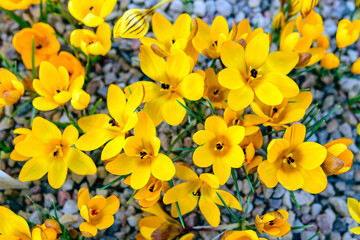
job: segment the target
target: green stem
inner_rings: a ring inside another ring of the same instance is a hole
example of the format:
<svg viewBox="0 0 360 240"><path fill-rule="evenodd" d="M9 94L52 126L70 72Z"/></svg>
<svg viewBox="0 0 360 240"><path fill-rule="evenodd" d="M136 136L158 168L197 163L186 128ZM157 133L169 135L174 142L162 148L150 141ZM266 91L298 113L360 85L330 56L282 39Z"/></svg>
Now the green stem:
<svg viewBox="0 0 360 240"><path fill-rule="evenodd" d="M178 202L175 202L175 203L179 217L180 222L183 228L185 228L185 226L183 218L181 214L180 208ZM173 181L171 180L170 179L169 184L171 188L174 187Z"/></svg>
<svg viewBox="0 0 360 240"><path fill-rule="evenodd" d="M210 99L207 97L206 98L206 99L208 103L210 108L213 115L217 115L216 114L215 110L212 104L211 103Z"/></svg>
<svg viewBox="0 0 360 240"><path fill-rule="evenodd" d="M316 65L309 67L302 71L297 72L293 74L290 74L289 77L292 78L296 76L301 75L302 73L311 71L315 69L316 69Z"/></svg>
<svg viewBox="0 0 360 240"><path fill-rule="evenodd" d="M242 168L245 174L251 188L251 191L254 192L254 189L251 181L249 175L248 177L248 173L247 173L245 168L243 165Z"/></svg>
<svg viewBox="0 0 360 240"><path fill-rule="evenodd" d="M57 5L57 7L62 13L67 20L70 24L71 25L75 28L73 29L77 29L77 27L72 20L70 16L61 5L60 0Z"/></svg>
<svg viewBox="0 0 360 240"><path fill-rule="evenodd" d="M203 120L197 115L186 106L178 100L176 99L177 102L184 108L185 108L188 113L195 118L201 123L204 125L205 124Z"/></svg>
<svg viewBox="0 0 360 240"><path fill-rule="evenodd" d="M294 202L298 209L300 209L300 207L293 192L294 191L289 191L292 199L293 199Z"/></svg>
<svg viewBox="0 0 360 240"><path fill-rule="evenodd" d="M216 191L216 193L226 209L234 219L236 222L240 222L240 220L231 209L227 205L219 193Z"/></svg>
<svg viewBox="0 0 360 240"><path fill-rule="evenodd" d="M315 238L320 232L319 230L317 233L316 233L310 238L307 240L311 240Z"/></svg>
<svg viewBox="0 0 360 240"><path fill-rule="evenodd" d="M307 113L309 114L305 114L307 115L301 120L301 122L303 125L307 119L315 109L318 105L318 103L316 103L312 109Z"/></svg>
<svg viewBox="0 0 360 240"><path fill-rule="evenodd" d="M120 181L130 175L124 175L122 176L121 176L112 181L101 188L99 189L102 190L107 189L109 187L119 181Z"/></svg>
<svg viewBox="0 0 360 240"><path fill-rule="evenodd" d="M63 105L63 109L70 121L72 122L73 126L75 126L79 132L80 134L82 131L79 126L71 115L68 111L65 105Z"/></svg>
<svg viewBox="0 0 360 240"><path fill-rule="evenodd" d="M12 11L7 10L1 7L0 8L1 12L2 11L19 24L21 28L29 28L30 26L30 24L26 22L20 17L18 16Z"/></svg>
<svg viewBox="0 0 360 240"><path fill-rule="evenodd" d="M167 152L166 153L167 157L169 155L176 144L184 135L184 134L188 132L193 125L195 124L196 120L193 120L186 128L183 132L181 132L170 146Z"/></svg>
<svg viewBox="0 0 360 240"><path fill-rule="evenodd" d="M241 197L239 189L237 180L238 180L236 176L235 170L233 167L231 170L232 177L235 185L237 195L239 202L241 208L242 206L242 204Z"/></svg>
<svg viewBox="0 0 360 240"><path fill-rule="evenodd" d="M139 191L141 189L136 189L138 190L135 190L129 199L128 198L127 204L132 200Z"/></svg>

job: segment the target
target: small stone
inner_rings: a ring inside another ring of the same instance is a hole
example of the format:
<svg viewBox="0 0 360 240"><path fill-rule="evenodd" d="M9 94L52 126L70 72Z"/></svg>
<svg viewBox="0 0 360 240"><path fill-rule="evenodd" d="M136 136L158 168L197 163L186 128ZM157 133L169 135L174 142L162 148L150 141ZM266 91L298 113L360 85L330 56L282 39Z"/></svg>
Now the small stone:
<svg viewBox="0 0 360 240"><path fill-rule="evenodd" d="M316 221L318 226L323 234L327 235L327 234L331 233L332 229L333 222L330 217L326 214L321 214L316 217Z"/></svg>
<svg viewBox="0 0 360 240"><path fill-rule="evenodd" d="M52 208L53 204L54 201L56 204L56 200L57 201L55 196L54 195L50 193L46 193L45 195L44 193L44 207L49 209Z"/></svg>
<svg viewBox="0 0 360 240"><path fill-rule="evenodd" d="M276 187L274 192L272 196L274 198L281 198L284 194L286 191L286 190L283 186L282 187L279 183Z"/></svg>
<svg viewBox="0 0 360 240"><path fill-rule="evenodd" d="M346 183L342 181L337 182L335 184L335 188L339 191L340 191L344 192L346 189Z"/></svg>
<svg viewBox="0 0 360 240"><path fill-rule="evenodd" d="M338 197L331 197L329 200L329 202L337 213L341 216L345 217L349 217L349 211L347 205L347 204L342 198Z"/></svg>
<svg viewBox="0 0 360 240"><path fill-rule="evenodd" d="M215 14L216 8L215 1L213 1L209 0L211 1L206 1L205 6L206 4L206 11L207 15L212 16Z"/></svg>
<svg viewBox="0 0 360 240"><path fill-rule="evenodd" d="M255 8L260 6L261 0L249 0L248 2L248 6L251 8Z"/></svg>
<svg viewBox="0 0 360 240"><path fill-rule="evenodd" d="M216 3L216 9L219 14L220 15L221 15L226 18L227 17L231 15L233 7L232 6L228 1L224 0L217 0Z"/></svg>
<svg viewBox="0 0 360 240"><path fill-rule="evenodd" d="M43 217L42 219L42 214L37 210L33 212L29 217L29 221L33 222L33 223L41 225L42 223Z"/></svg>
<svg viewBox="0 0 360 240"><path fill-rule="evenodd" d="M141 214L135 214L137 215L129 216L127 219L127 221L131 227L133 227L137 226L138 222L142 217Z"/></svg>
<svg viewBox="0 0 360 240"><path fill-rule="evenodd" d="M83 180L85 177L84 175L80 175L76 174L73 172L71 172L71 178L75 183L80 184Z"/></svg>
<svg viewBox="0 0 360 240"><path fill-rule="evenodd" d="M350 125L351 124L344 122L346 123L341 124L339 128L340 131L345 137L352 138L352 129Z"/></svg>
<svg viewBox="0 0 360 240"><path fill-rule="evenodd" d="M87 175L86 178L89 184L89 187L92 187L94 184L97 178L97 174L92 174L94 175Z"/></svg>
<svg viewBox="0 0 360 240"><path fill-rule="evenodd" d="M313 202L315 198L312 194L311 194L302 190L294 192L294 194L298 203L300 206L305 205L310 206Z"/></svg>
<svg viewBox="0 0 360 240"><path fill-rule="evenodd" d="M335 191L334 188L331 183L328 183L326 189L318 195L326 197L330 197L335 195Z"/></svg>
<svg viewBox="0 0 360 240"><path fill-rule="evenodd" d="M306 238L306 240L311 238L312 237L317 233L313 231L302 231L300 234L300 238L303 240L303 239L305 240ZM312 238L312 240L319 240L319 237L318 236L314 236L316 237Z"/></svg>
<svg viewBox="0 0 360 240"><path fill-rule="evenodd" d="M314 203L311 207L311 215L314 220L318 214L319 215L322 209L322 205L318 203Z"/></svg>
<svg viewBox="0 0 360 240"><path fill-rule="evenodd" d="M334 230L338 232L341 232L342 233L347 231L347 224L345 220L340 218L337 218L333 225Z"/></svg>
<svg viewBox="0 0 360 240"><path fill-rule="evenodd" d="M280 208L282 203L281 199L275 199L271 198L270 197L269 202L270 207L276 210Z"/></svg>
<svg viewBox="0 0 360 240"><path fill-rule="evenodd" d="M283 205L289 209L292 209L292 205L291 198L289 191L286 191L284 194L283 199L282 197Z"/></svg>
<svg viewBox="0 0 360 240"><path fill-rule="evenodd" d="M326 129L328 133L332 133L335 132L338 127L338 125L339 125L337 120L335 119L333 119L327 124Z"/></svg>
<svg viewBox="0 0 360 240"><path fill-rule="evenodd" d="M63 207L66 201L70 199L71 199L70 194L68 192L64 191L59 191L57 196L59 205L61 207Z"/></svg>
<svg viewBox="0 0 360 240"><path fill-rule="evenodd" d="M194 14L196 14L198 16L203 17L205 15L206 11L206 6L204 2L205 1L199 0L198 1L194 1Z"/></svg>
<svg viewBox="0 0 360 240"><path fill-rule="evenodd" d="M198 219L197 215L196 213L192 213L190 214L184 218L185 225L188 227L193 227L197 225Z"/></svg>
<svg viewBox="0 0 360 240"><path fill-rule="evenodd" d="M101 167L98 167L97 171L97 175L99 179L104 179L106 176L107 175L107 171L106 171L104 166L99 166Z"/></svg>
<svg viewBox="0 0 360 240"><path fill-rule="evenodd" d="M334 232L330 233L330 234L329 238L330 236L330 240L341 240L341 235L340 234L336 232Z"/></svg>
<svg viewBox="0 0 360 240"><path fill-rule="evenodd" d="M73 200L68 200L64 205L63 209L63 213L68 213L73 214L78 212L78 209L77 202Z"/></svg>
<svg viewBox="0 0 360 240"><path fill-rule="evenodd" d="M74 186L74 183L72 179L68 177L63 185L62 184L61 190L68 191L69 191L73 190Z"/></svg>
<svg viewBox="0 0 360 240"><path fill-rule="evenodd" d="M173 0L170 5L170 10L176 12L182 13L183 12L183 8L184 6L182 1L180 0Z"/></svg>
<svg viewBox="0 0 360 240"><path fill-rule="evenodd" d="M67 213L65 214L59 218L60 223L64 225L65 227L69 227L70 225L74 224L79 221L79 217L78 215L74 215L69 213Z"/></svg>

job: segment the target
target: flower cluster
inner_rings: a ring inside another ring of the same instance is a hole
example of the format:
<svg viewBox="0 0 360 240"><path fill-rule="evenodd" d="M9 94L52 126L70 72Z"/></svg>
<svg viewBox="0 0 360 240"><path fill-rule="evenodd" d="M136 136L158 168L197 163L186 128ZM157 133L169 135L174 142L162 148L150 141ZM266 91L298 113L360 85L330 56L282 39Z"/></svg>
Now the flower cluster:
<svg viewBox="0 0 360 240"><path fill-rule="evenodd" d="M312 92L308 89L300 89L295 76L300 68L304 73L313 69L307 67L319 62L324 71L329 71L340 77L341 52L330 52L330 40L324 34L323 18L315 10L318 1L281 1L280 11L273 20L272 34L259 27L252 28L247 19L229 24L223 16L216 16L210 25L200 18L193 18L187 13L179 15L173 24L156 9L171 1L163 0L148 9L130 9L122 15L113 28L113 37L131 38L139 39L139 67L148 78L133 83L122 89L114 84L109 85L106 99L107 111L95 112L100 100L92 110L86 109L93 98L85 90L93 63L109 52L112 46L111 26L105 21L116 5L116 0L83 1L68 0L68 15L60 3L46 2L46 9L58 9L74 27L68 42L74 54L62 50L56 32L45 20L26 27L14 35L12 43L26 68L32 71L33 77L28 85L12 64L6 62L9 70L0 68L0 107L16 104L23 95L29 97L34 109L29 128L15 128L14 148L10 155L11 159L24 162L19 175L20 181L27 182L39 180L46 174L51 187L57 189L64 185L69 169L77 175L94 175L98 165L104 165L109 173L119 176L115 182L122 179L134 191L132 197L138 201L143 211L152 214L140 220L136 239L194 239L196 232L205 229L184 226L183 216L198 208L208 224L206 230L228 230L221 235L222 240L248 239L257 240L264 233L276 237L282 237L290 232L289 213L284 209L276 209L247 221L250 199L260 185L271 189L280 184L294 196L292 191L301 189L312 194L318 194L326 189L329 176L345 173L352 168L354 154L347 148L354 142L348 138L335 139L324 145L309 140L327 117L315 121L316 114L311 117ZM77 191L79 212L84 220L78 227L83 237L95 237L99 230L108 229L114 222L114 214L119 210L120 200L115 194L107 198L99 194L90 199L89 187L85 186ZM31 233L26 221L5 207L0 207L0 234L8 238L53 240L77 235L61 224L57 216L51 216L41 225L34 226ZM359 40L360 20L341 19L336 34L337 49L344 49ZM157 126L166 125L186 127L166 150L157 130ZM57 109L60 105L69 122L57 122L35 115L37 109L41 112ZM35 1L5 0L0 6L8 11L29 8L30 4L43 4ZM244 175L251 189L244 207L237 181ZM349 198L350 215L360 224L359 202ZM222 206L228 211L235 223L226 227L220 226ZM177 142L187 133L195 147L174 149ZM360 74L360 58L350 67L353 74ZM237 193L224 190L231 177ZM205 69L199 69L199 55L209 63ZM101 150L99 161L87 152ZM151 24L154 35L145 37ZM170 215L163 210L162 205L169 205ZM360 234L358 227L350 230L354 233ZM70 104L76 115L67 110ZM86 58L86 72L82 65ZM190 132L196 122L196 131ZM357 129L360 135L360 122Z"/></svg>

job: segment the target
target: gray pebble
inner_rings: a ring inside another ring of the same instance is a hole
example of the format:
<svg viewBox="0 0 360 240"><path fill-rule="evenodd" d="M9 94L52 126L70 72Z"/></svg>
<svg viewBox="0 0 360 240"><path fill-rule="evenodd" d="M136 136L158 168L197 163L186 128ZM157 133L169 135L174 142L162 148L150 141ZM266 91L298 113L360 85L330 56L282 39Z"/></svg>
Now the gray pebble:
<svg viewBox="0 0 360 240"><path fill-rule="evenodd" d="M194 12L197 16L202 17L205 15L206 11L206 6L204 2L205 1L199 0L198 1L194 1Z"/></svg>
<svg viewBox="0 0 360 240"><path fill-rule="evenodd" d="M67 213L74 214L78 212L79 211L78 209L77 202L73 200L69 199L71 200L66 201L66 203L65 203L62 211L64 212L62 213Z"/></svg>

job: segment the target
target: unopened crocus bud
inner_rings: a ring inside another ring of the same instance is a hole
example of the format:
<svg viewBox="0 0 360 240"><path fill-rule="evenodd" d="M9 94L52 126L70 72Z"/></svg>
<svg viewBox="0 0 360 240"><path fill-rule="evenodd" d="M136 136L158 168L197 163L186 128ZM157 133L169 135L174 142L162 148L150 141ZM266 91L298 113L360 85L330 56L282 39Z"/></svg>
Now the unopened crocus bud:
<svg viewBox="0 0 360 240"><path fill-rule="evenodd" d="M273 20L272 24L272 28L274 31L278 31L278 30L282 29L282 28L285 24L285 17L283 13L284 12L279 12L275 17Z"/></svg>
<svg viewBox="0 0 360 240"><path fill-rule="evenodd" d="M353 74L357 74L360 75L360 58L359 58L352 64L351 71Z"/></svg>
<svg viewBox="0 0 360 240"><path fill-rule="evenodd" d="M6 69L2 68L0 68L0 94L1 92L0 99L0 107L4 107L6 105L11 105L17 102L19 99L24 93L24 87L22 83L18 81L15 75Z"/></svg>
<svg viewBox="0 0 360 240"><path fill-rule="evenodd" d="M77 110L81 110L85 109L88 105L90 101L90 95L83 90L78 90L74 92L73 91L71 102L72 106Z"/></svg>
<svg viewBox="0 0 360 240"><path fill-rule="evenodd" d="M322 47L320 48L328 49L330 45L330 43L328 37L324 35L323 35L317 39L317 47Z"/></svg>
<svg viewBox="0 0 360 240"><path fill-rule="evenodd" d="M300 10L303 17L307 16L318 3L318 0L300 0L301 5Z"/></svg>
<svg viewBox="0 0 360 240"><path fill-rule="evenodd" d="M359 38L360 26L360 20L358 19L353 22L347 19L343 19L339 22L336 35L336 43L338 48L343 48L353 44Z"/></svg>
<svg viewBox="0 0 360 240"><path fill-rule="evenodd" d="M327 53L321 60L321 66L325 68L326 69L333 69L339 67L340 61L338 57L332 53Z"/></svg>

